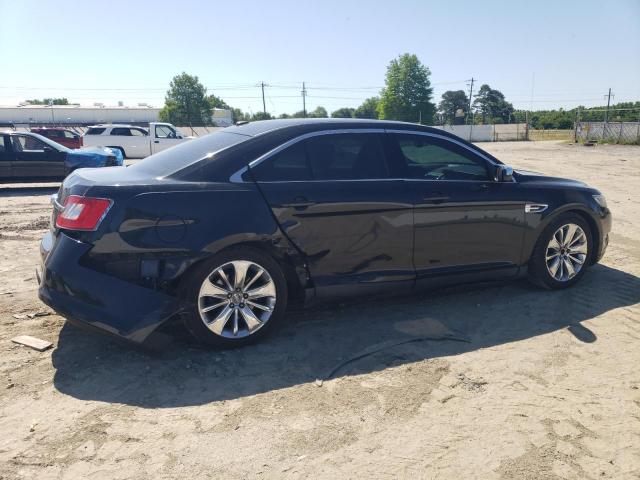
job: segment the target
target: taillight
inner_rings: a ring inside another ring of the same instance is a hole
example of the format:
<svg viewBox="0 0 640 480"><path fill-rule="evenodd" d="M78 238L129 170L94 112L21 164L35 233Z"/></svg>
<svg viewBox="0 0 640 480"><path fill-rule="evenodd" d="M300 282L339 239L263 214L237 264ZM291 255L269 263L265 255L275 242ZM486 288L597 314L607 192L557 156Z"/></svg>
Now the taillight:
<svg viewBox="0 0 640 480"><path fill-rule="evenodd" d="M111 199L85 197L74 195L69 195L64 203L62 212L57 216L56 225L59 228L74 230L91 231L95 231L113 203Z"/></svg>

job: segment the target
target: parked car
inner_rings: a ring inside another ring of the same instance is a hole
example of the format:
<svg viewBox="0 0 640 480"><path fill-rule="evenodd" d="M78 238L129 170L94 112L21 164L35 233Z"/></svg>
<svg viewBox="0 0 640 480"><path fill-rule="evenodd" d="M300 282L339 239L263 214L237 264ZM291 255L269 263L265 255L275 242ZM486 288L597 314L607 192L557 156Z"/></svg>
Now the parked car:
<svg viewBox="0 0 640 480"><path fill-rule="evenodd" d="M24 132L5 131L0 133L0 181L20 182L25 181L48 181L61 180L77 168L92 167L123 166L123 159L119 151L115 151L111 149L94 147L72 150L38 134Z"/></svg>
<svg viewBox="0 0 640 480"><path fill-rule="evenodd" d="M78 134L70 130L58 127L38 127L36 128L31 128L30 131L45 137L71 149L78 149L83 146L82 137Z"/></svg>
<svg viewBox="0 0 640 480"><path fill-rule="evenodd" d="M448 284L529 275L537 284L553 290L573 286L606 251L612 216L601 193L581 182L514 170L480 148L442 130L399 122L327 119L258 121L228 128L155 155L128 168L80 170L67 178L54 198L53 226L43 239L39 295L44 302L69 319L135 342L144 342L155 329L179 313L194 337L213 346L232 347L258 340L281 322L288 302L396 291L404 292Z"/></svg>
<svg viewBox="0 0 640 480"><path fill-rule="evenodd" d="M185 137L176 127L169 123L151 122L148 129L131 125L113 124L97 125L89 127L83 137L84 145L105 146L120 150L124 158L143 158L184 142L193 137Z"/></svg>

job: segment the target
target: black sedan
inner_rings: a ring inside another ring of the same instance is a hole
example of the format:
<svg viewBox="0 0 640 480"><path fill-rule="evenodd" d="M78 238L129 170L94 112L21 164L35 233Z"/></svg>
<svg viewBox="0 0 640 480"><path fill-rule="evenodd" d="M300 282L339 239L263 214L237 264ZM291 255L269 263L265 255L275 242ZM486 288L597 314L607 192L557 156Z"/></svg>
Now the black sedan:
<svg viewBox="0 0 640 480"><path fill-rule="evenodd" d="M39 134L34 133L10 131L0 131L0 182L25 182L62 180L71 172L79 168L91 168L123 165L123 157L120 151L104 147L91 147L72 150Z"/></svg>
<svg viewBox="0 0 640 480"><path fill-rule="evenodd" d="M555 290L574 285L605 252L612 219L602 193L577 181L512 170L488 153L442 130L398 122L318 119L257 122L231 127L152 156L131 167L79 170L67 178L55 196L51 230L43 239L39 297L69 320L98 328L134 342L144 342L163 323L179 314L194 337L213 346L239 346L260 338L282 321L288 302L418 289L464 282L529 275L538 285Z"/></svg>

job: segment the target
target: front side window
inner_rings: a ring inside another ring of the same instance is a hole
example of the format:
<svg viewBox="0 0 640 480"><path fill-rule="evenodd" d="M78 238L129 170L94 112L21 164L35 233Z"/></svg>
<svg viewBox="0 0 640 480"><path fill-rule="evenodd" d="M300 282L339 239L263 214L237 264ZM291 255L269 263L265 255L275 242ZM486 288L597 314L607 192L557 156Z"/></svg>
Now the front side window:
<svg viewBox="0 0 640 480"><path fill-rule="evenodd" d="M11 137L12 141L13 150L16 152L42 152L46 146L46 144L38 139L31 137L23 135L16 135Z"/></svg>
<svg viewBox="0 0 640 480"><path fill-rule="evenodd" d="M132 136L145 136L146 134L145 132L139 129L132 128L130 131Z"/></svg>
<svg viewBox="0 0 640 480"><path fill-rule="evenodd" d="M467 150L447 140L422 135L396 134L395 139L402 169L406 178L436 180L467 180L486 181L490 179L485 162Z"/></svg>
<svg viewBox="0 0 640 480"><path fill-rule="evenodd" d="M257 181L294 181L317 180L348 180L379 179L388 177L388 171L385 158L378 135L372 134L345 133L339 134L320 135L298 142L268 158L252 169Z"/></svg>
<svg viewBox="0 0 640 480"><path fill-rule="evenodd" d="M156 139L157 138L177 138L176 132L171 128L167 126L163 125L156 125L155 130Z"/></svg>

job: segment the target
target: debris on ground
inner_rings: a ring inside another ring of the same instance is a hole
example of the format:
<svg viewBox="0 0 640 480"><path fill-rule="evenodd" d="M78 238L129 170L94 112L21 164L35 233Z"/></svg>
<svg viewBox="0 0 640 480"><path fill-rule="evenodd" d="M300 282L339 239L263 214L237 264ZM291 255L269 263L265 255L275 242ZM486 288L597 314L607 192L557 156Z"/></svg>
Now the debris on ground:
<svg viewBox="0 0 640 480"><path fill-rule="evenodd" d="M11 341L17 344L24 345L41 352L46 350L52 347L53 345L51 342L34 337L26 335L22 335L17 337L14 337Z"/></svg>

